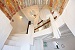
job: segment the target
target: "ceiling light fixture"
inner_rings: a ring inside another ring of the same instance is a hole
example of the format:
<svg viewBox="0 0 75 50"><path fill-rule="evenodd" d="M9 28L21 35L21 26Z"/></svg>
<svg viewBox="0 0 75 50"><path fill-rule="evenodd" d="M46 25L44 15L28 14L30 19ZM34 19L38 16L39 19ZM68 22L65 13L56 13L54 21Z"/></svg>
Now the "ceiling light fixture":
<svg viewBox="0 0 75 50"><path fill-rule="evenodd" d="M20 20L21 19L24 17L20 16Z"/></svg>
<svg viewBox="0 0 75 50"><path fill-rule="evenodd" d="M36 15L34 10L31 10L30 13L31 16L35 16L33 17L36 18Z"/></svg>

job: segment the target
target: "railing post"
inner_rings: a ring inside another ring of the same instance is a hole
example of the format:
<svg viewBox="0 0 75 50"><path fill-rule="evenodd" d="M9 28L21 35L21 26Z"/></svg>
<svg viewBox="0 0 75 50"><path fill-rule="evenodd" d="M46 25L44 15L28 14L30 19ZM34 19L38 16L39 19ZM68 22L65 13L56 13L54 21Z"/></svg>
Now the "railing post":
<svg viewBox="0 0 75 50"><path fill-rule="evenodd" d="M26 34L28 34L29 25L31 24L31 20L30 22L29 20L27 30Z"/></svg>

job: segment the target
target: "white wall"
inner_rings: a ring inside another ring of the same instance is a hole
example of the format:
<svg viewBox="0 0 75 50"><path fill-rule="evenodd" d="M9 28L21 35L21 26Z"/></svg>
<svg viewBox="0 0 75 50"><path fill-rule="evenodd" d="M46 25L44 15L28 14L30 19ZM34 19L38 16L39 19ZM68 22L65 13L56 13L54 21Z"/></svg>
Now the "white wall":
<svg viewBox="0 0 75 50"><path fill-rule="evenodd" d="M50 26L49 28L39 31L34 33L34 37L42 36L47 34L51 34L52 32L52 30Z"/></svg>
<svg viewBox="0 0 75 50"><path fill-rule="evenodd" d="M31 49L29 50L43 50L43 40L41 39L35 39L34 41L34 45L31 45Z"/></svg>
<svg viewBox="0 0 75 50"><path fill-rule="evenodd" d="M28 33L30 40L30 44L33 45L34 36L33 38L34 32L34 25L32 24L30 25L29 26Z"/></svg>
<svg viewBox="0 0 75 50"><path fill-rule="evenodd" d="M13 17L14 22L11 22L11 23L13 27L12 33L14 34L15 33L25 32L27 28L27 21L23 20L25 19L20 19L20 15L18 11ZM24 17L23 16L23 18L24 18Z"/></svg>
<svg viewBox="0 0 75 50"><path fill-rule="evenodd" d="M65 24L62 16L61 16L59 17L58 17L56 21L56 25L58 28Z"/></svg>
<svg viewBox="0 0 75 50"><path fill-rule="evenodd" d="M10 33L12 29L12 27L10 23L10 21L4 14L0 9L0 15L1 13L0 18L0 50L1 50L6 40Z"/></svg>
<svg viewBox="0 0 75 50"><path fill-rule="evenodd" d="M65 9L64 10L62 15L60 16L63 17L64 21L69 28L75 36L75 0L69 0L69 1Z"/></svg>
<svg viewBox="0 0 75 50"><path fill-rule="evenodd" d="M29 43L25 43L22 47L21 45L21 50L30 50L30 44Z"/></svg>
<svg viewBox="0 0 75 50"><path fill-rule="evenodd" d="M63 14L59 17L62 17L64 22L66 23L66 24L73 34L74 36L75 34L75 0L69 0L69 1L66 7L63 12ZM65 46L65 48L63 48L59 47L61 48L57 50L74 50L75 50L75 46L74 48L75 44L75 37L70 37L68 38L61 39L56 41L59 42L59 45L64 44ZM44 49L47 50L55 50L57 49L54 49L54 47L52 43L53 42L48 42L48 47ZM61 21L61 23L62 23L62 22Z"/></svg>
<svg viewBox="0 0 75 50"><path fill-rule="evenodd" d="M51 34L52 32L52 30L51 25L49 28L39 31L34 33L34 37L43 36L41 35ZM60 17L57 17L59 18L55 21L56 23L56 25L58 28L65 24L63 19L61 15Z"/></svg>
<svg viewBox="0 0 75 50"><path fill-rule="evenodd" d="M47 47L44 48L44 50L75 50L75 37L73 36L68 36L70 37L65 38L67 37L60 39L56 40L50 41L47 42ZM53 49L55 48L53 44L53 41L54 41L58 42L59 46L60 49ZM65 47L63 48L61 47L62 43Z"/></svg>

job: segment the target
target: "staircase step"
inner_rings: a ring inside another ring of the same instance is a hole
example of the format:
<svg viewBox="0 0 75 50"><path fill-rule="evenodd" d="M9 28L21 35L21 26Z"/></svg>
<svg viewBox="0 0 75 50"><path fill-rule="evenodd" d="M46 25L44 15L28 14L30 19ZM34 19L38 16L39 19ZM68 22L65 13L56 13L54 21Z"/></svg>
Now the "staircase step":
<svg viewBox="0 0 75 50"><path fill-rule="evenodd" d="M10 36L9 35L8 40L13 40L17 41L22 40L26 38L26 36Z"/></svg>
<svg viewBox="0 0 75 50"><path fill-rule="evenodd" d="M5 43L5 45L17 46L21 46L22 45L22 41L17 41L11 40L7 40Z"/></svg>
<svg viewBox="0 0 75 50"><path fill-rule="evenodd" d="M1 50L21 50L21 48L16 46L14 46L4 45L3 49Z"/></svg>
<svg viewBox="0 0 75 50"><path fill-rule="evenodd" d="M9 35L8 40L19 40L19 37L14 36L10 36Z"/></svg>
<svg viewBox="0 0 75 50"><path fill-rule="evenodd" d="M11 35L10 36L22 37L29 35L27 34L13 34Z"/></svg>

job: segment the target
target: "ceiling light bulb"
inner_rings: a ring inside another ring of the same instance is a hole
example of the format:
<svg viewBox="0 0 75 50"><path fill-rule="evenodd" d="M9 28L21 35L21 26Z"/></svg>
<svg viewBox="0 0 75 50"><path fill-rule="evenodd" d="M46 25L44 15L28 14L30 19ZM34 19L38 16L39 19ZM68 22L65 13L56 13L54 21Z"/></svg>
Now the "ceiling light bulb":
<svg viewBox="0 0 75 50"><path fill-rule="evenodd" d="M24 17L20 16L20 20L21 19Z"/></svg>

